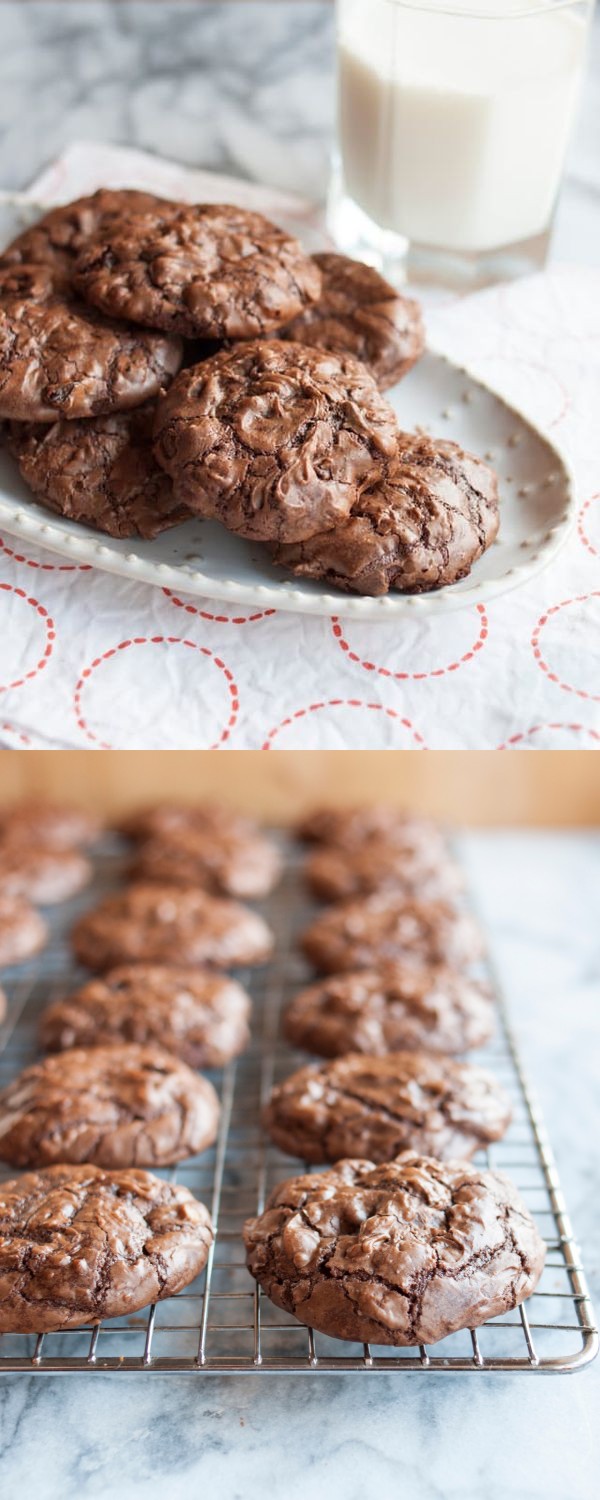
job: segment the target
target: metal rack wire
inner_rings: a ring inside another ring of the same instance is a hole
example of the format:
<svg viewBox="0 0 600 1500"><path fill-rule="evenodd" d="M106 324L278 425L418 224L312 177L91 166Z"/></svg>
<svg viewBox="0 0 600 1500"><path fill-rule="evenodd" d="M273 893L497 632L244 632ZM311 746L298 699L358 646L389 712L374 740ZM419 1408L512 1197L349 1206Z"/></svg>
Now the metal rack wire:
<svg viewBox="0 0 600 1500"><path fill-rule="evenodd" d="M213 1150L162 1174L183 1182L210 1207L216 1229L215 1242L204 1273L183 1292L136 1315L104 1322L98 1327L34 1336L0 1336L0 1370L45 1373L109 1370L209 1373L384 1371L557 1373L576 1370L591 1361L598 1349L598 1337L579 1252L573 1236L549 1143L536 1105L524 1077L496 974L487 966L498 1003L496 1039L476 1056L501 1078L513 1101L513 1121L505 1138L475 1159L511 1173L548 1244L546 1267L536 1292L518 1311L494 1319L475 1331L456 1333L434 1346L403 1349L348 1344L312 1332L270 1304L245 1269L241 1230L245 1218L260 1211L273 1185L300 1168L265 1139L260 1127L260 1109L273 1083L304 1060L280 1040L280 1010L308 976L292 940L311 915L293 854L289 849L286 879L264 908L277 936L275 958L264 973L242 975L254 1000L253 1041L248 1053L214 1078L222 1099L220 1134ZM75 903L52 916L52 943L39 958L3 980L9 996L9 1016L0 1031L0 1082L1 1086L36 1055L36 1022L43 1005L78 982L64 937L78 909L91 903L120 877L122 856L117 844L108 841L98 851L95 888Z"/></svg>

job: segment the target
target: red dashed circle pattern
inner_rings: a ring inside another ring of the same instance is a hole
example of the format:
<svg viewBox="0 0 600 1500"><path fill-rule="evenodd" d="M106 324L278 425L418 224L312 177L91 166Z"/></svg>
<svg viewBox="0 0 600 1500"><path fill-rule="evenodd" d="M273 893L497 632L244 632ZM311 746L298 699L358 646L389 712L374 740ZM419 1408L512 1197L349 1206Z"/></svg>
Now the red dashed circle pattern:
<svg viewBox="0 0 600 1500"><path fill-rule="evenodd" d="M295 722L312 714L317 714L328 708L337 708L364 709L375 712L379 712L391 719L395 720L409 731L419 748L426 748L422 736L414 727L411 721L394 709L377 702L367 702L357 699L333 698L322 702L316 702L293 711L270 730L261 748L267 750L271 749L274 741L283 730Z"/></svg>
<svg viewBox="0 0 600 1500"><path fill-rule="evenodd" d="M232 673L220 657L206 647L188 639L169 636L157 635L150 637L135 637L122 641L116 646L110 648L94 659L89 666L83 669L76 685L73 701L77 724L80 730L101 749L111 749L116 747L100 738L89 726L83 707L83 695L86 684L101 665L121 653L137 647L159 645L180 646L195 652L208 659L223 673L227 686L230 703L230 711L227 720L216 741L207 748L217 749L227 741L237 721L239 709L239 698L238 689Z"/></svg>
<svg viewBox="0 0 600 1500"><path fill-rule="evenodd" d="M24 601L28 606L34 610L43 625L45 638L45 648L36 663L31 669L25 670L13 680L6 683L0 683L0 692L6 692L22 687L46 667L52 653L56 636L54 622L47 610L38 600L28 595L25 590L7 582L0 581L0 593L8 594Z"/></svg>
<svg viewBox="0 0 600 1500"><path fill-rule="evenodd" d="M438 668L418 672L396 671L364 658L352 649L344 632L345 628L335 615L331 620L333 634L340 648L347 656L348 660L364 669L395 681L423 681L429 678L437 678L456 671L464 664L473 659L477 652L481 650L488 637L489 626L485 607L479 603L476 607L479 618L479 629L478 634L472 646L455 660Z"/></svg>
<svg viewBox="0 0 600 1500"><path fill-rule="evenodd" d="M588 516L592 506L600 500L600 492L590 496L581 508L578 517L577 524L578 534L581 541L585 548L596 558L600 556L600 551L598 547L591 539L586 529L588 521Z"/></svg>
<svg viewBox="0 0 600 1500"><path fill-rule="evenodd" d="M591 593L575 596L550 607L539 619L532 635L531 642L534 657L541 671L545 673L550 681L563 691L592 702L600 702L600 694L576 686L562 679L549 665L541 642L542 634L561 612L577 605L586 604L591 600L600 599L600 590ZM592 620L588 620L589 637L592 643L598 638L597 627ZM573 650L574 663L579 664L575 646Z"/></svg>
<svg viewBox="0 0 600 1500"><path fill-rule="evenodd" d="M276 610L271 608L263 611L259 611L246 615L227 616L221 613L214 613L197 606L188 601L183 600L176 595L168 588L164 586L163 593L173 605L198 618L219 624L230 624L239 626L261 620L276 615Z"/></svg>
<svg viewBox="0 0 600 1500"><path fill-rule="evenodd" d="M26 566L34 570L53 573L80 572L92 571L91 565L85 564L61 564L35 560L23 553L15 551L0 537L0 551L15 562Z"/></svg>
<svg viewBox="0 0 600 1500"><path fill-rule="evenodd" d="M600 744L600 734L593 729L578 723L556 723L538 724L532 726L528 729L514 734L498 746L498 750L505 750L513 748L540 734L548 732L555 733L559 732L566 733L576 736L582 736L590 738L594 742Z"/></svg>

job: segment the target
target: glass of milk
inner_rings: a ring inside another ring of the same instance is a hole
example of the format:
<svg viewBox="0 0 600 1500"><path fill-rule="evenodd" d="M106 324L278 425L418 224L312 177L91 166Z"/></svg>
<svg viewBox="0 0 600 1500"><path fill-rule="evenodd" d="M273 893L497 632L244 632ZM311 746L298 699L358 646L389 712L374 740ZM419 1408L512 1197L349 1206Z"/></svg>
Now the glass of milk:
<svg viewBox="0 0 600 1500"><path fill-rule="evenodd" d="M543 263L584 68L592 0L388 0L337 0L337 149L329 208L330 228L340 248L377 264L393 277L482 284L503 275L517 274Z"/></svg>

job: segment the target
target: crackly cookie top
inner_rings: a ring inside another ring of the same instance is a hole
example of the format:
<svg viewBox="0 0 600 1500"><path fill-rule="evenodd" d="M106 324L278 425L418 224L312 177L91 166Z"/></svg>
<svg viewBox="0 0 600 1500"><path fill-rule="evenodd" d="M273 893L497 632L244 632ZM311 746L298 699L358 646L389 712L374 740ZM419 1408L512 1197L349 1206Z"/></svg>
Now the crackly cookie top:
<svg viewBox="0 0 600 1500"><path fill-rule="evenodd" d="M313 256L322 276L322 289L318 299L282 330L282 337L340 353L350 353L368 367L381 389L390 387L406 375L423 352L425 339L421 313L417 302L403 295L390 285L375 268L346 256L324 251Z"/></svg>
<svg viewBox="0 0 600 1500"><path fill-rule="evenodd" d="M157 1043L194 1068L218 1068L244 1049L249 1039L250 998L241 985L229 977L205 970L142 963L109 970L103 977L93 979L71 994L56 1000L43 1011L40 1023L40 1041L44 1051L61 1051L74 1047L101 1047L122 1042Z"/></svg>
<svg viewBox="0 0 600 1500"><path fill-rule="evenodd" d="M27 899L20 895L4 892L0 889L0 967L17 964L38 953L45 945L48 935L46 923Z"/></svg>
<svg viewBox="0 0 600 1500"><path fill-rule="evenodd" d="M433 861L447 857L447 844L441 827L432 820L408 810L384 803L373 802L347 807L317 806L302 817L296 829L297 835L307 843L332 846L352 852L363 848L375 840L379 846L384 842L406 852L407 856Z"/></svg>
<svg viewBox="0 0 600 1500"><path fill-rule="evenodd" d="M0 254L0 267L25 263L50 266L53 274L55 285L65 287L69 285L76 258L89 237L101 228L107 228L117 219L172 206L168 201L146 192L130 189L100 189L95 193L54 208L17 236Z"/></svg>
<svg viewBox="0 0 600 1500"><path fill-rule="evenodd" d="M248 834L221 832L205 832L189 828L148 839L141 844L133 869L136 878L178 885L196 885L207 891L251 900L263 898L273 889L280 872L280 858L275 844L260 833Z"/></svg>
<svg viewBox="0 0 600 1500"><path fill-rule="evenodd" d="M259 914L234 901L216 898L198 889L139 882L104 900L76 923L72 933L73 948L79 961L96 972L128 962L173 963L184 966L202 964L223 968L262 963L270 956L273 941L270 929Z"/></svg>
<svg viewBox="0 0 600 1500"><path fill-rule="evenodd" d="M489 466L454 443L406 433L399 436L395 460L381 477L360 493L347 520L333 532L326 531L290 545L282 542L273 554L275 562L301 576L318 579L336 587L366 595L379 596L393 589L408 593L426 592L461 580L495 539L499 525L497 477Z"/></svg>
<svg viewBox="0 0 600 1500"><path fill-rule="evenodd" d="M316 967L327 973L377 965L380 961L403 959L418 963L445 962L462 967L481 957L483 946L480 931L470 913L460 910L447 901L406 898L393 891L384 891L360 899L344 901L324 910L305 931L301 939L303 950Z"/></svg>
<svg viewBox="0 0 600 1500"><path fill-rule="evenodd" d="M42 844L46 847L58 849L73 848L91 843L99 836L100 825L96 817L86 809L66 804L28 799L2 808L0 812L0 838L21 843L31 843L37 847Z"/></svg>
<svg viewBox="0 0 600 1500"><path fill-rule="evenodd" d="M0 1092L0 1157L17 1167L42 1166L64 1162L91 1162L103 1167L166 1166L203 1150L216 1139L219 1113L218 1099L211 1084L160 1046L123 1043L106 1047L74 1048L31 1065Z"/></svg>
<svg viewBox="0 0 600 1500"><path fill-rule="evenodd" d="M320 294L321 276L319 269L294 238L281 230L260 214L229 205L200 204L194 205L166 205L158 210L101 226L88 240L78 258L73 279L85 298L107 313L152 327L173 330L192 337L244 339L259 336L280 327Z"/></svg>
<svg viewBox="0 0 600 1500"><path fill-rule="evenodd" d="M480 1046L489 1040L494 1024L493 1006L487 985L443 964L415 966L411 963L390 961L373 968L332 975L296 994L287 1008L284 1017L284 1032L291 1044L326 1057L334 1057L355 1051L377 1057L395 1051L423 1048L436 1053L449 1054Z"/></svg>
<svg viewBox="0 0 600 1500"><path fill-rule="evenodd" d="M9 837L3 837L0 829L0 891L26 898L34 903L49 905L70 899L88 884L92 876L92 869L88 860L76 849L51 848L42 844L38 846Z"/></svg>
<svg viewBox="0 0 600 1500"><path fill-rule="evenodd" d="M363 846L351 851L334 846L317 848L309 856L303 868L308 887L320 898L334 901L385 890L392 890L426 899L454 896L465 885L462 870L448 855L430 857L424 847L412 849L392 844L385 837L372 839Z"/></svg>
<svg viewBox="0 0 600 1500"><path fill-rule="evenodd" d="M345 520L363 488L384 473L394 454L397 437L396 417L365 368L350 356L333 354L290 342L259 340L222 351L194 369L183 371L166 397L158 403L155 429L157 458L173 478L180 499L203 516L219 519L228 529L247 537L264 540L297 541Z"/></svg>
<svg viewBox="0 0 600 1500"><path fill-rule="evenodd" d="M10 450L23 477L38 500L50 510L115 537L139 536L149 540L167 529L190 519L190 512L176 500L170 479L155 461L152 450L154 403L150 401L141 407L100 417L60 421L49 424L12 423L9 441Z"/></svg>
<svg viewBox="0 0 600 1500"><path fill-rule="evenodd" d="M260 1217L247 1221L244 1232L249 1269L273 1302L296 1316L302 1323L335 1337L377 1344L405 1345L433 1343L459 1328L472 1328L519 1305L535 1288L543 1268L546 1247L514 1184L502 1173L483 1170L460 1161L446 1163L408 1152L395 1160L377 1167L369 1160L345 1160L316 1175L300 1175L277 1185Z"/></svg>
<svg viewBox="0 0 600 1500"><path fill-rule="evenodd" d="M79 1326L130 1313L182 1290L204 1268L213 1237L209 1211L182 1185L166 1182L143 1170L108 1172L87 1163L81 1166L59 1165L24 1174L0 1185L0 1332L39 1332Z"/></svg>
<svg viewBox="0 0 600 1500"><path fill-rule="evenodd" d="M71 419L98 415L139 405L162 389L180 367L182 355L180 340L160 333L110 321L71 296L57 291L49 266L23 264L0 269L0 417L28 422L50 422L61 416Z"/></svg>
<svg viewBox="0 0 600 1500"><path fill-rule="evenodd" d="M389 1160L407 1148L445 1160L470 1157L476 1150L503 1135L511 1117L510 1100L501 1086L485 1069L415 1049L376 1056L352 1053L324 1063L303 1067L274 1088L264 1112L264 1124L279 1148L308 1162L331 1162L343 1156L366 1157L376 1162Z"/></svg>
<svg viewBox="0 0 600 1500"><path fill-rule="evenodd" d="M125 836L136 841L143 841L155 837L167 840L173 835L177 835L236 836L249 835L258 831L258 826L252 819L232 808L220 803L187 804L174 801L148 804L137 809L120 820L119 829Z"/></svg>

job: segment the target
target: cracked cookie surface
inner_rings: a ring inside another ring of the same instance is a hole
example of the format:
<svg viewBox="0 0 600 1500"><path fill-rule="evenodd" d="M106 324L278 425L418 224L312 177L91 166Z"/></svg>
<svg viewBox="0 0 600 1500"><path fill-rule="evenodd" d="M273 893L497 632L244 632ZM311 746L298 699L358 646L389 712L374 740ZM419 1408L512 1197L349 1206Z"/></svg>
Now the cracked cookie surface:
<svg viewBox="0 0 600 1500"><path fill-rule="evenodd" d="M3 836L0 830L0 892L25 898L36 904L49 905L69 900L86 886L92 878L92 869L88 860L77 849L53 849L42 845L36 846Z"/></svg>
<svg viewBox="0 0 600 1500"><path fill-rule="evenodd" d="M88 1164L79 1167L63 1165L25 1174L0 1186L0 1332L39 1332L99 1323L102 1319L127 1315L184 1289L204 1268L213 1238L209 1212L185 1187L160 1180L144 1170L107 1172Z"/></svg>
<svg viewBox="0 0 600 1500"><path fill-rule="evenodd" d="M187 829L152 838L142 843L133 866L134 878L184 886L195 885L213 894L226 895L251 900L265 898L272 890L280 874L280 860L278 850L272 841L260 834L206 833Z"/></svg>
<svg viewBox="0 0 600 1500"><path fill-rule="evenodd" d="M88 240L77 261L73 280L85 299L111 315L193 337L213 339L246 339L266 334L286 323L320 294L321 272L297 241L259 214L229 205L200 204L196 205L166 205L160 210L102 226Z"/></svg>
<svg viewBox="0 0 600 1500"><path fill-rule="evenodd" d="M74 848L92 843L99 837L100 825L97 819L86 810L68 804L41 802L27 800L2 809L0 813L0 838L8 838L15 841L58 849Z"/></svg>
<svg viewBox="0 0 600 1500"><path fill-rule="evenodd" d="M381 390L393 385L407 374L423 352L425 343L423 322L417 302L399 293L371 266L336 253L325 252L314 255L314 260L322 275L322 287L319 299L282 330L282 337L335 352L352 354L370 370Z"/></svg>
<svg viewBox="0 0 600 1500"><path fill-rule="evenodd" d="M431 1052L450 1054L481 1046L489 1040L494 1028L494 1010L489 991L485 985L444 965L422 965L388 962L374 968L333 975L299 992L288 1005L284 1017L284 1035L293 1045L325 1057L337 1057L353 1051L379 1057L397 1051L423 1048Z"/></svg>
<svg viewBox="0 0 600 1500"><path fill-rule="evenodd" d="M11 423L9 447L22 476L39 502L52 511L114 537L138 536L150 540L168 528L185 523L192 514L175 499L170 479L154 460L152 449L154 403L146 403L142 407L101 417L60 421L46 425Z"/></svg>
<svg viewBox="0 0 600 1500"><path fill-rule="evenodd" d="M146 192L129 189L100 189L95 193L54 208L15 238L0 254L0 267L28 263L51 267L56 287L69 287L76 258L90 236L120 218L173 206L169 201Z"/></svg>
<svg viewBox="0 0 600 1500"><path fill-rule="evenodd" d="M421 1051L404 1051L382 1056L349 1054L328 1062L301 1068L274 1088L264 1111L264 1125L278 1147L289 1154L312 1163L333 1162L342 1157L365 1157L376 1162L387 1161L408 1149L443 1160L470 1157L477 1150L504 1135L512 1114L508 1096L492 1075L481 1068Z"/></svg>
<svg viewBox="0 0 600 1500"><path fill-rule="evenodd" d="M352 358L275 340L259 340L222 351L194 369L182 371L165 397L158 403L155 427L155 452L160 463L170 473L180 499L200 515L218 520L228 529L251 540L299 541L344 521L364 488L388 470L397 442L397 419L365 368Z"/></svg>
<svg viewBox="0 0 600 1500"><path fill-rule="evenodd" d="M249 1270L275 1305L295 1315L303 1323L335 1338L400 1346L434 1343L460 1328L472 1328L519 1305L534 1290L543 1269L546 1248L513 1183L502 1173L482 1170L461 1162L444 1163L408 1152L396 1160L378 1167L366 1160L342 1161L320 1174L294 1177L276 1186L262 1215L245 1223L244 1236Z"/></svg>
<svg viewBox="0 0 600 1500"><path fill-rule="evenodd" d="M459 866L448 855L431 857L422 849L396 846L384 837L370 840L368 844L353 851L332 847L319 847L306 859L304 875L310 890L320 898L332 902L386 890L396 891L406 896L414 895L428 899L452 897L464 887L464 878Z"/></svg>
<svg viewBox="0 0 600 1500"><path fill-rule="evenodd" d="M34 907L24 897L7 893L3 893L0 888L0 967L16 965L37 954L47 944L48 932L46 924Z"/></svg>
<svg viewBox="0 0 600 1500"><path fill-rule="evenodd" d="M361 491L347 520L333 532L325 531L293 544L281 542L272 554L275 562L298 576L316 579L341 589L369 596L384 595L391 589L411 594L439 589L461 580L495 539L499 528L498 483L492 468L456 444L419 435L402 433L399 437L396 457L383 476Z"/></svg>
<svg viewBox="0 0 600 1500"><path fill-rule="evenodd" d="M0 1093L0 1157L18 1167L40 1167L66 1162L89 1162L108 1168L169 1165L206 1149L216 1138L219 1114L218 1098L211 1084L159 1046L124 1044L105 1047L74 1048L29 1066Z"/></svg>
<svg viewBox="0 0 600 1500"><path fill-rule="evenodd" d="M0 269L0 418L28 422L52 422L61 416L70 419L96 416L134 407L157 395L181 367L182 349L178 338L108 320L67 293L56 292L49 267L24 265Z"/></svg>
<svg viewBox="0 0 600 1500"><path fill-rule="evenodd" d="M300 940L303 951L321 972L332 973L373 966L388 960L406 960L418 963L447 963L457 967L466 966L481 957L483 950L481 933L473 917L446 901L405 898L392 891L382 891L360 899L344 901L326 909L303 933Z"/></svg>
<svg viewBox="0 0 600 1500"><path fill-rule="evenodd" d="M107 898L76 923L71 935L74 952L81 963L97 972L123 963L138 962L174 963L181 966L207 965L222 968L263 963L269 958L272 947L272 933L260 915L233 901L214 897L195 889L142 883L129 886L125 891Z"/></svg>
<svg viewBox="0 0 600 1500"><path fill-rule="evenodd" d="M448 857L448 846L441 827L432 820L384 803L369 803L352 807L315 807L302 818L296 829L297 836L307 843L330 846L353 852L367 847L373 841L380 845L384 842L406 852L407 856L432 863Z"/></svg>
<svg viewBox="0 0 600 1500"><path fill-rule="evenodd" d="M194 1068L218 1068L243 1051L249 1040L250 997L234 979L210 971L140 963L111 970L101 978L95 978L71 994L54 1002L43 1011L40 1024L40 1042L45 1051L60 1051L73 1047L97 1047L127 1042L159 1044Z"/></svg>

